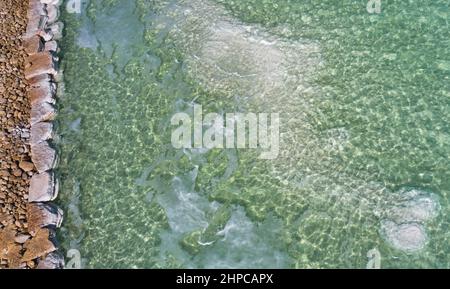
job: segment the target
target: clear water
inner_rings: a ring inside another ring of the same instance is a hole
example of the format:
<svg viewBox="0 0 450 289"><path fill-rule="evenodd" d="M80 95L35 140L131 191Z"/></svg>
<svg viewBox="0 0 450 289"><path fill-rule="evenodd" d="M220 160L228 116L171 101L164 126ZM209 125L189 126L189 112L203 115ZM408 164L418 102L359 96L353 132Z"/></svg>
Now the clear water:
<svg viewBox="0 0 450 289"><path fill-rule="evenodd" d="M78 249L87 268L366 268L368 250L377 249L381 255L381 266L385 268L450 268L449 194L450 190L450 50L449 3L445 0L403 1L382 1L382 14L368 14L365 1L265 0L135 0L90 0L80 14L62 13L66 25L62 59L65 83L59 94L59 145L61 152L59 171L62 185L60 201L65 210L65 222L59 236L65 249ZM172 147L170 119L174 113L191 110L193 104L201 104L207 112L280 112L280 156L275 160L260 160L256 152L248 149L177 150ZM402 234L406 231L413 234L405 241Z"/></svg>

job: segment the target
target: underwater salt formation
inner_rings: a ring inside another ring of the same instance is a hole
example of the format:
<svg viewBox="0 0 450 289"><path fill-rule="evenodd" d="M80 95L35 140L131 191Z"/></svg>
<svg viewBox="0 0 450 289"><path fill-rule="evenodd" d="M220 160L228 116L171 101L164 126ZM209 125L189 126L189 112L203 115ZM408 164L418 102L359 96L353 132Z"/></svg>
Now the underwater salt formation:
<svg viewBox="0 0 450 289"><path fill-rule="evenodd" d="M439 204L435 195L417 189L409 188L398 191L399 199L394 205L387 208L384 213L385 218L381 222L381 232L387 240L394 248L405 251L417 251L423 249L428 239L426 231L426 223L437 216L439 209Z"/></svg>

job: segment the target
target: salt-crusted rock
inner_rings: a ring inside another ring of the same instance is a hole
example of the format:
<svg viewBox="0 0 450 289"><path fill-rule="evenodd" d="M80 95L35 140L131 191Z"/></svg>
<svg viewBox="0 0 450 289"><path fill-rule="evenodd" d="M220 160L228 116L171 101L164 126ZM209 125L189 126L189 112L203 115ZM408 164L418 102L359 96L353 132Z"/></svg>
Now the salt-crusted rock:
<svg viewBox="0 0 450 289"><path fill-rule="evenodd" d="M39 122L49 121L53 120L56 116L56 111L54 107L50 104L45 102L43 103L39 103L35 105L32 105L31 112L31 125L35 124Z"/></svg>
<svg viewBox="0 0 450 289"><path fill-rule="evenodd" d="M54 174L51 170L50 172L45 172L38 174L34 174L30 182L28 201L31 202L45 202L54 200L57 196L58 192L58 184Z"/></svg>
<svg viewBox="0 0 450 289"><path fill-rule="evenodd" d="M385 212L381 215L383 219L381 226L382 234L390 245L400 250L407 251L417 251L422 249L425 245L427 241L427 235L425 229L426 223L437 216L439 209L439 204L437 196L431 193L414 188L404 188L393 195L395 203L385 210Z"/></svg>
<svg viewBox="0 0 450 289"><path fill-rule="evenodd" d="M51 4L47 4L45 8L46 12L47 12L48 20L47 24L51 24L58 20L59 16L59 10L56 6Z"/></svg>
<svg viewBox="0 0 450 289"><path fill-rule="evenodd" d="M38 172L41 173L53 169L56 163L57 159L56 151L45 141L43 141L36 144L31 145L31 157L34 164Z"/></svg>
<svg viewBox="0 0 450 289"><path fill-rule="evenodd" d="M26 250L22 258L22 262L27 262L46 255L56 250L56 247L50 239L50 230L45 228L39 228L34 236L24 244Z"/></svg>
<svg viewBox="0 0 450 289"><path fill-rule="evenodd" d="M55 52L56 53L58 49L58 45L56 41L54 40L50 41L45 43L45 51Z"/></svg>
<svg viewBox="0 0 450 289"><path fill-rule="evenodd" d="M54 40L58 40L62 38L64 25L61 21L59 21L54 23L49 26L49 30L51 31Z"/></svg>
<svg viewBox="0 0 450 289"><path fill-rule="evenodd" d="M50 203L28 203L27 208L28 232L33 236L37 233L40 228L51 226L49 227L60 227L63 219L63 214L62 210L55 205Z"/></svg>
<svg viewBox="0 0 450 289"><path fill-rule="evenodd" d="M54 36L53 31L49 28L45 29L43 29L39 30L38 35L43 38L44 41L49 41L54 38Z"/></svg>
<svg viewBox="0 0 450 289"><path fill-rule="evenodd" d="M40 52L35 54L28 57L28 63L25 68L25 77L27 80L40 75L45 74L56 75L57 73L53 56L48 52Z"/></svg>
<svg viewBox="0 0 450 289"><path fill-rule="evenodd" d="M33 124L31 127L31 135L30 142L31 146L35 145L43 141L49 140L52 139L53 135L53 124L49 122L38 122L40 123Z"/></svg>
<svg viewBox="0 0 450 289"><path fill-rule="evenodd" d="M423 195L408 200L403 202L397 206L392 207L388 210L388 214L390 219L397 223L401 223L414 222L423 223L430 219L434 218L437 214L439 205L434 197Z"/></svg>
<svg viewBox="0 0 450 289"><path fill-rule="evenodd" d="M49 254L43 259L38 263L37 269L63 269L64 267L64 257L60 252L56 251Z"/></svg>
<svg viewBox="0 0 450 289"><path fill-rule="evenodd" d="M62 0L41 0L39 1L43 4L48 4L58 6L60 6L62 2Z"/></svg>
<svg viewBox="0 0 450 289"><path fill-rule="evenodd" d="M25 52L29 55L32 55L42 51L44 48L44 44L41 39L38 35L35 35L25 40L23 45L24 45Z"/></svg>
<svg viewBox="0 0 450 289"><path fill-rule="evenodd" d="M391 245L393 247L399 250L410 252L418 251L422 249L426 244L428 239L427 235L424 229L420 224L414 223L401 224L397 224L391 221L384 221L381 228L382 232L386 239Z"/></svg>

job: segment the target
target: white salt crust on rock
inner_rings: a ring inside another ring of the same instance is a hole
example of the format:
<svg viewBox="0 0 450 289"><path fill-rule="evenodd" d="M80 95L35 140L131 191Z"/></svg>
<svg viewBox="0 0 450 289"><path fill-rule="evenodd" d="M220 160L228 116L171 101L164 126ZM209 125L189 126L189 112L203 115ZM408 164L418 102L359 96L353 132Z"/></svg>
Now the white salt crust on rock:
<svg viewBox="0 0 450 289"><path fill-rule="evenodd" d="M42 173L33 175L31 179L29 191L29 196L28 198L29 202L47 202L56 199L58 192L58 185L57 181L53 172L44 172Z"/></svg>
<svg viewBox="0 0 450 289"><path fill-rule="evenodd" d="M29 188L27 213L28 227L31 238L25 242L36 242L35 238L47 227L52 230L60 226L63 218L63 211L55 205L47 202L54 200L58 193L58 183L53 170L57 161L57 151L47 142L53 138L53 125L51 121L56 117L56 110L53 106L56 102L56 93L57 89L55 79L58 75L57 60L58 45L56 40L62 37L63 23L58 21L59 15L59 6L63 4L61 0L28 0L29 5L28 14L28 23L24 39L24 47L28 56L25 67L25 76L30 86L28 96L31 106L31 133L30 142L32 162L38 173L33 175ZM40 249L36 252L27 250L28 257L32 259L39 257L37 269L59 269L64 267L64 259L62 255L53 251L57 249L55 245L52 250ZM40 234L40 239L44 235ZM45 243L45 239L40 241Z"/></svg>

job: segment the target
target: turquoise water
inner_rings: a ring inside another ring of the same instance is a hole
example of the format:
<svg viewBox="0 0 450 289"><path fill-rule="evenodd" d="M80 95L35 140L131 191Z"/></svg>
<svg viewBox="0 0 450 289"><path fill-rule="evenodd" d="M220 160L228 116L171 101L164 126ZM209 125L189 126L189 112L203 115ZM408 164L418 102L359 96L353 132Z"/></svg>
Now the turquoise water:
<svg viewBox="0 0 450 289"><path fill-rule="evenodd" d="M66 28L61 57L65 83L59 92L59 133L61 194L60 201L65 210L65 220L60 236L64 249L79 249L86 268L366 268L368 251L375 249L380 253L382 268L449 268L450 118L450 39L448 1L382 1L381 14L368 14L365 1L344 1L236 0L232 1L168 0L90 0L80 14L62 13ZM258 159L258 151L247 149L174 149L171 143L171 117L178 112L191 112L194 104L201 104L205 112L260 112L280 114L280 154L275 160Z"/></svg>

